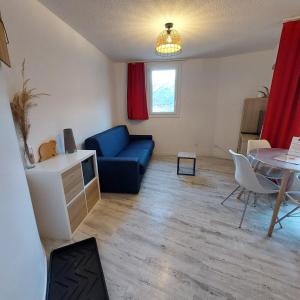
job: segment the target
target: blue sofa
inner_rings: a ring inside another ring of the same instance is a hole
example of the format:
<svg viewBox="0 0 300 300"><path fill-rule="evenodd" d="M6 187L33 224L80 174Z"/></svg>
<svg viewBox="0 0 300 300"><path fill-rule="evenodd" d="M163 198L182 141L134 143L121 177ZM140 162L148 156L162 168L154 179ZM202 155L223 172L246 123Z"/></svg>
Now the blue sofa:
<svg viewBox="0 0 300 300"><path fill-rule="evenodd" d="M98 169L101 188L101 192L128 193L138 193L140 188L142 178L145 173L153 152L154 146L155 145L151 135L130 135L126 126L122 125L110 129L95 135L85 140L85 148L89 150L96 150L97 154Z"/></svg>

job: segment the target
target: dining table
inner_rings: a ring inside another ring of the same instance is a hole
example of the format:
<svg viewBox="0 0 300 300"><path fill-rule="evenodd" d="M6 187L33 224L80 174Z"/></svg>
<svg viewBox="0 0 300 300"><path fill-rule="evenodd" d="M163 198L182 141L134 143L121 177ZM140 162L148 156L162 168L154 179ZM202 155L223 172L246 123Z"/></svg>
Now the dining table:
<svg viewBox="0 0 300 300"><path fill-rule="evenodd" d="M278 193L273 210L272 218L269 227L268 232L268 236L271 237L276 223L281 204L285 196L285 193L287 189L289 180L292 174L296 172L300 172L300 165L295 163L291 163L289 162L276 159L276 158L284 156L288 154L288 149L272 148L263 148L252 150L249 154L251 158L256 160L257 162L270 167L282 170L282 175L279 192Z"/></svg>

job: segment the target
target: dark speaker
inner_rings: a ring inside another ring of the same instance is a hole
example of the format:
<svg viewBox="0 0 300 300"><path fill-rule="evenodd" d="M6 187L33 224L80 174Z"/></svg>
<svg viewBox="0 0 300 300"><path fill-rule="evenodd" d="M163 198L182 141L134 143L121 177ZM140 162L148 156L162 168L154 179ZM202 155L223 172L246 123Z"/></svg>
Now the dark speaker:
<svg viewBox="0 0 300 300"><path fill-rule="evenodd" d="M64 141L65 153L73 153L77 150L72 129L70 128L63 130L64 136Z"/></svg>

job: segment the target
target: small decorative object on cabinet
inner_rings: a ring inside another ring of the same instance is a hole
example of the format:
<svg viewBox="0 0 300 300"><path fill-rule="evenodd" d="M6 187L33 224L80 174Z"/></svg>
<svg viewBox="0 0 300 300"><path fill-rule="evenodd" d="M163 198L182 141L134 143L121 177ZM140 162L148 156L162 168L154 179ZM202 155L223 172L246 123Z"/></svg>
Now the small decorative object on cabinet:
<svg viewBox="0 0 300 300"><path fill-rule="evenodd" d="M246 155L247 147L248 140L252 140L259 139L261 133L261 129L263 121L263 116L266 109L268 98L249 98L244 100L244 104L241 123L238 146L237 152Z"/></svg>
<svg viewBox="0 0 300 300"><path fill-rule="evenodd" d="M68 128L63 130L64 136L64 142L65 152L68 153L74 153L76 150L76 146L72 129L70 128Z"/></svg>
<svg viewBox="0 0 300 300"><path fill-rule="evenodd" d="M79 225L89 213L100 198L100 190L97 166L96 151L92 150L79 150L71 154L61 154L37 164L35 168L26 171L26 175L29 186L31 197L40 235L47 238L67 240L71 239L74 232Z"/></svg>
<svg viewBox="0 0 300 300"><path fill-rule="evenodd" d="M39 153L40 159L39 157L39 162L41 162L50 158L56 156L56 141L54 140L50 140L49 142L41 144L39 148Z"/></svg>

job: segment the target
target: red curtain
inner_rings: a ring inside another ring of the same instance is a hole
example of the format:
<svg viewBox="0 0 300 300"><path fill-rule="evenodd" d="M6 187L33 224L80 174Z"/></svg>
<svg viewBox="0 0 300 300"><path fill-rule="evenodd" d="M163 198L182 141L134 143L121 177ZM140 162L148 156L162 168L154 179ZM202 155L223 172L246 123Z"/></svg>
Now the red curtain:
<svg viewBox="0 0 300 300"><path fill-rule="evenodd" d="M127 103L128 119L133 120L146 120L149 118L147 108L146 92L145 77L145 70L144 63L128 63L128 74Z"/></svg>
<svg viewBox="0 0 300 300"><path fill-rule="evenodd" d="M266 139L271 143L272 147L283 148L289 148L291 140L293 136L300 136L300 21L292 21L284 24L282 31L278 53L273 77L267 109L262 132L262 139Z"/></svg>

